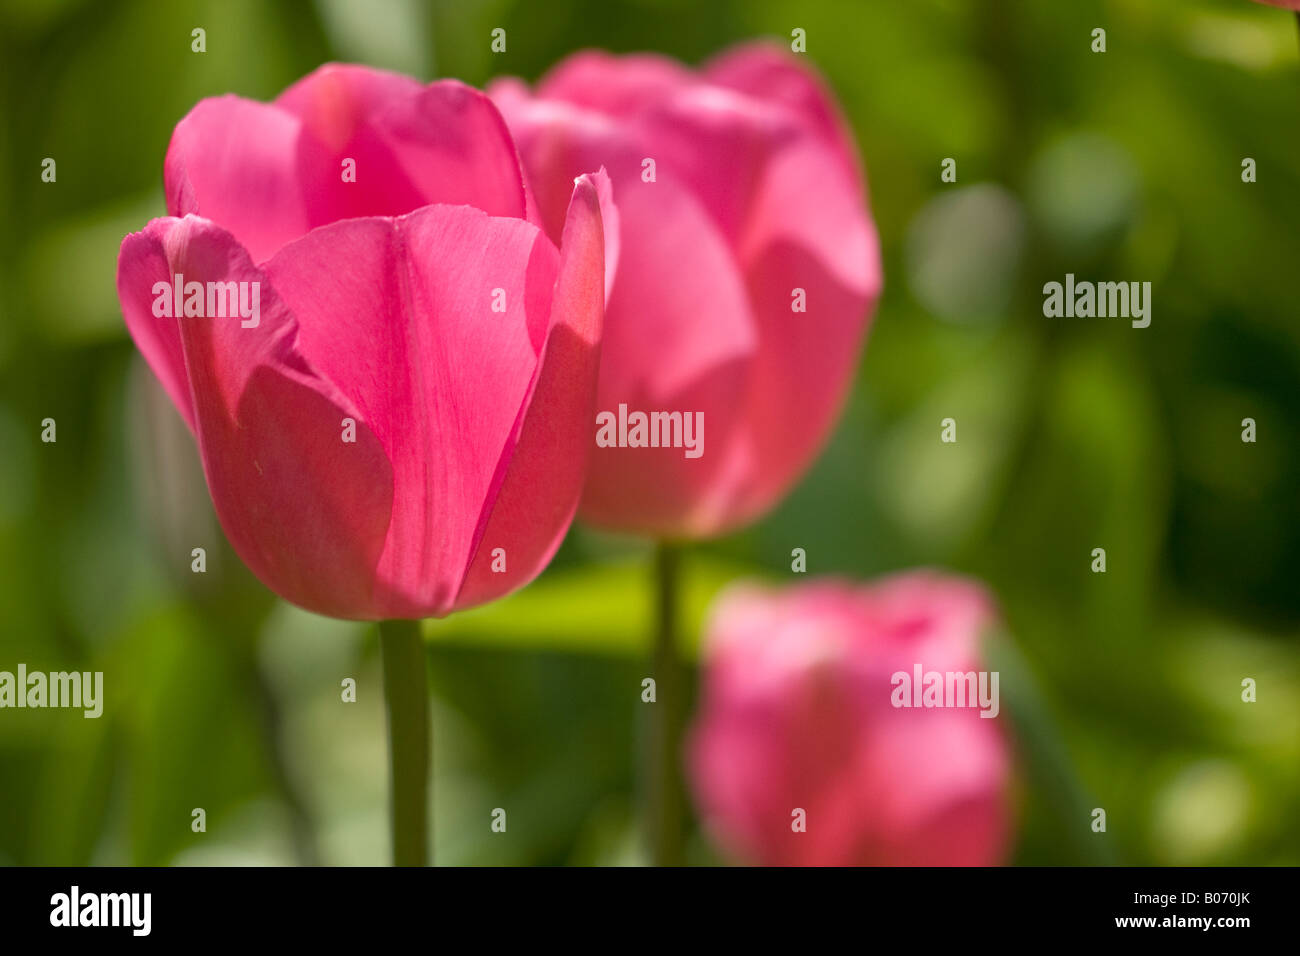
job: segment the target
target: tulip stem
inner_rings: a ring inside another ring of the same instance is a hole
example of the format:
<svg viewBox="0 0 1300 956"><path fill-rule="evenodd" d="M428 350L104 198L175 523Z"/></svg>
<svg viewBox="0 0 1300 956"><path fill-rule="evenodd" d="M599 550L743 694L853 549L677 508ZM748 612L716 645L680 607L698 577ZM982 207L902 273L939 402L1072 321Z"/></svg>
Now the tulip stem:
<svg viewBox="0 0 1300 956"><path fill-rule="evenodd" d="M652 713L649 748L649 839L653 863L658 866L675 866L683 863L683 837L684 797L681 769L681 746L684 684L677 640L677 622L679 607L679 549L666 541L656 544L654 563L655 597L655 626L653 652L653 673L655 681L655 700Z"/></svg>
<svg viewBox="0 0 1300 956"><path fill-rule="evenodd" d="M390 753L391 824L394 866L424 866L428 864L428 786L430 763L430 742L426 659L419 621L389 620L380 623L379 628Z"/></svg>

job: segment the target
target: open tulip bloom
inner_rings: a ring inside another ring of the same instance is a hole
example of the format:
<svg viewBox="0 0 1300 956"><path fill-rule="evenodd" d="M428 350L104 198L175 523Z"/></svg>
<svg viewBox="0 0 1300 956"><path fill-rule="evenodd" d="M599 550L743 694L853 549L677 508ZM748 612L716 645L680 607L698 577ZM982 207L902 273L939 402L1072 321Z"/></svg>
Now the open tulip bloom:
<svg viewBox="0 0 1300 956"><path fill-rule="evenodd" d="M324 66L266 104L229 96L202 101L176 126L163 168L168 214L122 242L117 290L131 336L196 438L215 511L234 549L265 584L287 600L322 615L379 621L392 752L394 843L397 862L425 861L427 744L424 656L416 620L487 602L526 584L549 562L578 508L595 525L657 538L656 721L651 764L651 828L656 861L680 862L682 690L676 653L676 557L671 542L733 531L770 510L803 474L829 435L852 380L882 279L878 246L852 136L822 82L789 53L757 45L728 53L697 73L663 57L575 54L530 92L518 81L500 81L488 97L453 80L427 84L365 67Z"/></svg>
<svg viewBox="0 0 1300 956"><path fill-rule="evenodd" d="M215 511L234 549L269 588L307 610L342 618L380 620L393 746L395 848L399 862L424 861L427 724L424 654L414 619L441 615L502 596L528 582L548 563L573 518L586 472L604 309L606 251L601 207L611 208L609 182L599 167L569 179L569 197L549 235L524 183L514 144L497 110L484 95L453 80L427 84L369 68L330 65L313 72L268 104L227 96L202 101L176 126L163 168L168 212L122 242L117 283L126 323L141 352L196 438Z"/></svg>
<svg viewBox="0 0 1300 956"><path fill-rule="evenodd" d="M646 535L663 542L712 536L742 527L770 510L804 473L828 437L850 387L883 274L856 147L831 95L803 58L766 44L740 46L695 71L662 56L583 52L564 60L531 90L515 79L499 80L489 88L516 138L547 232L554 240L563 228L567 185L586 168L608 168L618 209L619 251L608 299L597 402L598 431L579 516L603 528ZM674 657L675 557L661 542L657 561L659 618L656 634L657 721L651 780L663 781L650 803L657 806L656 857L661 862L680 861L677 766L680 700Z"/></svg>
<svg viewBox="0 0 1300 956"><path fill-rule="evenodd" d="M862 173L850 132L821 81L794 55L764 43L730 50L697 73L665 57L581 52L560 63L530 92L518 81L502 79L488 88L511 127L549 235L557 239L563 226L566 185L592 163L609 170L618 207L620 246L607 308L597 407L615 427L594 449L580 516L598 526L665 539L702 538L742 527L772 508L806 470L830 433L853 378L881 280L878 240L868 211ZM641 437L636 434L638 413L647 416Z"/></svg>

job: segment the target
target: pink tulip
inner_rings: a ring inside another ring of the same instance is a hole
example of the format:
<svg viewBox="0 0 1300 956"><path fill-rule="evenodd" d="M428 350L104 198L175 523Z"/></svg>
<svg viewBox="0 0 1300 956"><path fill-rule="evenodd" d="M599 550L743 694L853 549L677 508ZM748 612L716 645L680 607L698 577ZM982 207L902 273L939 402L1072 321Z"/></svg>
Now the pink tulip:
<svg viewBox="0 0 1300 956"><path fill-rule="evenodd" d="M717 604L708 630L702 704L690 741L689 760L698 806L722 845L741 860L770 865L992 865L1004 859L1008 841L1007 779L1010 755L998 717L986 717L974 706L896 707L903 688L897 673L979 672L978 635L995 617L988 595L973 582L915 571L861 587L835 582L815 583L772 594L745 588L730 591ZM797 832L798 809L803 811L804 832Z"/></svg>
<svg viewBox="0 0 1300 956"><path fill-rule="evenodd" d="M1259 2L1273 6L1300 12L1300 0L1256 0Z"/></svg>
<svg viewBox="0 0 1300 956"><path fill-rule="evenodd" d="M804 472L827 438L852 379L871 310L882 284L878 247L852 138L823 84L797 57L766 46L748 46L728 53L695 73L674 61L648 54L618 58L599 52L578 53L556 67L531 93L517 80L500 81L489 90L511 126L549 236L559 235L569 181L592 162L610 169L620 222L620 249L608 301L597 410L616 417L624 405L630 423L595 448L581 507L582 516L601 526L663 537L706 537L740 526L771 508ZM659 447L634 447L635 413L676 412L703 427L697 455L688 455L684 425L662 427Z"/></svg>
<svg viewBox="0 0 1300 956"><path fill-rule="evenodd" d="M166 157L165 186L169 214L123 240L118 265L118 292L130 333L196 438L216 512L234 548L264 583L295 605L353 620L435 616L494 598L525 584L549 562L576 510L587 458L603 312L604 247L601 205L610 191L603 172L578 178L552 240L534 223L515 149L500 115L485 95L451 80L424 86L411 79L361 67L329 65L310 74L268 105L228 96L202 101L177 125Z"/></svg>

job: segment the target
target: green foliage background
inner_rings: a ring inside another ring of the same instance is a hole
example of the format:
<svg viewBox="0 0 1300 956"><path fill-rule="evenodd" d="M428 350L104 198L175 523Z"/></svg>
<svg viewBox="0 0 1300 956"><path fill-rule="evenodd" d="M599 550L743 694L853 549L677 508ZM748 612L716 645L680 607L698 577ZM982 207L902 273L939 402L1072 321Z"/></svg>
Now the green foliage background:
<svg viewBox="0 0 1300 956"><path fill-rule="evenodd" d="M1241 0L715 0L509 0L466 2L0 0L0 310L0 668L104 670L107 706L99 721L68 711L0 711L0 863L384 863L386 764L374 628L316 618L273 599L223 545L188 436L138 360L122 324L113 284L119 240L164 211L160 168L173 124L201 97L229 92L266 100L325 60L351 60L481 85L500 73L534 79L561 56L585 46L661 51L696 63L733 42L805 28L809 54L841 99L865 157L886 264L886 287L851 401L831 445L793 496L746 533L698 547L688 556L690 643L715 591L741 574L788 580L791 548L807 548L810 573L864 577L922 564L980 575L999 595L1007 626L991 649L1017 733L1017 863L1300 864L1300 606L1295 579L1300 560L1300 307L1300 61L1294 16ZM434 684L436 853L442 863L629 863L641 860L635 805L649 608L645 546L575 528L550 570L511 600L427 626ZM1154 283L1153 324L1140 332L1117 320L1045 320L1040 288L1063 275ZM958 444L938 443L940 419L958 418ZM209 574L188 572L194 546L209 549ZM492 808L508 808L508 834L489 833ZM357 678L359 703L339 703L340 680ZM1091 548L1107 548L1108 573L1089 573ZM1092 806L1107 808L1108 833L1089 832ZM959 183L939 182L942 158L957 158ZM42 418L57 419L58 444L39 442ZM692 859L717 860L705 836L695 835ZM1258 703L1240 702L1242 677L1258 680ZM491 54L489 32L506 27L508 52ZM190 52L192 27L207 29L207 53ZM193 807L207 809L208 833L190 832ZM58 160L56 185L39 181L45 156ZM1092 28L1108 30L1107 53L1090 52ZM1258 183L1241 182L1242 158L1258 161ZM1258 421L1258 443L1239 440L1246 416Z"/></svg>

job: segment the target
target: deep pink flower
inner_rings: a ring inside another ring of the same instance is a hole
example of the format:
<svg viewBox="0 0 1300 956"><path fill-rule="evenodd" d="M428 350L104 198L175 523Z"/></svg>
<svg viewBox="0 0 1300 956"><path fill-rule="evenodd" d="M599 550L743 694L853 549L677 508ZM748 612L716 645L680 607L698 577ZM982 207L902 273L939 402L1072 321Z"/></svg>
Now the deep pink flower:
<svg viewBox="0 0 1300 956"><path fill-rule="evenodd" d="M1300 0L1256 0L1259 2L1273 6L1300 12Z"/></svg>
<svg viewBox="0 0 1300 956"><path fill-rule="evenodd" d="M597 412L702 414L703 454L689 458L682 447L596 447L581 507L582 516L601 526L662 536L705 536L739 526L771 508L802 474L829 434L855 370L870 311L882 284L878 247L852 137L820 80L793 55L764 45L738 48L695 73L668 58L583 52L568 58L529 92L518 80L502 80L489 89L515 135L548 235L559 234L568 182L593 162L609 169L618 206L620 249L608 302Z"/></svg>
<svg viewBox="0 0 1300 956"><path fill-rule="evenodd" d="M740 860L773 865L989 865L1002 861L1008 844L1007 781L1010 757L999 717L981 717L979 707L896 707L894 697L902 692L897 673L980 671L979 635L995 616L988 596L977 584L928 572L912 572L863 586L824 581L773 593L741 587L720 598L708 629L702 703L690 740L689 763L700 813L722 844ZM804 811L805 832L794 830L795 810Z"/></svg>
<svg viewBox="0 0 1300 956"><path fill-rule="evenodd" d="M553 242L534 223L514 146L494 106L483 94L450 80L423 86L412 79L359 67L323 66L267 105L230 96L202 101L176 126L164 168L169 216L124 239L118 265L118 293L131 335L196 437L216 511L231 543L254 572L282 597L316 612L353 619L414 618L441 614L499 596L531 580L552 556L576 510L590 437L603 308L604 262L601 203L610 188L603 172L577 179ZM179 277L200 284L195 316L163 290ZM237 288L251 307L231 318L221 296Z"/></svg>

